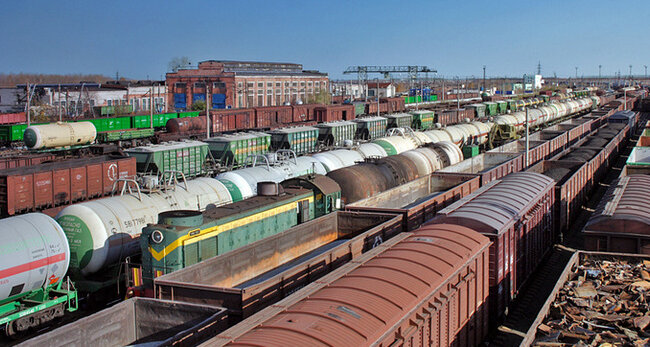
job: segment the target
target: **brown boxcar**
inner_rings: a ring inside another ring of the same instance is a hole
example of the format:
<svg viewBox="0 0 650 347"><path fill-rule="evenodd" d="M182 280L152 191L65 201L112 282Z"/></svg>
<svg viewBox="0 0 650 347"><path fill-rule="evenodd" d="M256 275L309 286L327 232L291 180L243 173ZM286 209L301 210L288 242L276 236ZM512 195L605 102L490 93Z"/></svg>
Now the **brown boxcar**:
<svg viewBox="0 0 650 347"><path fill-rule="evenodd" d="M439 212L439 216L428 224L446 224L461 225L486 235L492 242L490 249L490 322L493 326L502 318L509 303L537 266L553 243L553 218L552 208L554 200L554 180L541 174L526 172L517 172L491 183Z"/></svg>
<svg viewBox="0 0 650 347"><path fill-rule="evenodd" d="M375 196L367 198L345 206L346 211L355 211L392 213L401 215L403 220L402 225L404 231L411 231L435 217L438 211L478 189L480 185L479 178L473 175L457 175L453 176L433 173L426 177L422 177L410 182L388 190Z"/></svg>
<svg viewBox="0 0 650 347"><path fill-rule="evenodd" d="M314 111L316 107L323 106L319 104L303 104L301 105L291 105L292 111L292 117L293 123L310 122L315 121L315 113Z"/></svg>
<svg viewBox="0 0 650 347"><path fill-rule="evenodd" d="M525 171L543 174L551 178L556 182L555 190L554 216L556 223L556 233L565 233L571 221L575 219L587 197L590 187L590 173L589 164L583 162L545 160Z"/></svg>
<svg viewBox="0 0 650 347"><path fill-rule="evenodd" d="M584 228L585 247L589 250L643 254L650 255L650 175L633 175L622 177L612 183Z"/></svg>
<svg viewBox="0 0 650 347"><path fill-rule="evenodd" d="M25 123L26 119L25 112L20 112L16 113L8 113L0 114L0 124L8 124Z"/></svg>
<svg viewBox="0 0 650 347"><path fill-rule="evenodd" d="M450 125L459 123L458 118L459 120L458 113L456 110L446 110L435 114L436 119L436 123L439 123L444 126L446 125Z"/></svg>
<svg viewBox="0 0 650 347"><path fill-rule="evenodd" d="M354 105L350 104L342 104L338 105L327 105L316 107L314 111L316 121L320 123L325 122L337 121L346 120L353 120L355 117L355 112Z"/></svg>
<svg viewBox="0 0 650 347"><path fill-rule="evenodd" d="M23 154L19 155L10 157L0 158L0 170L35 165L48 161L54 160L57 156L50 154Z"/></svg>
<svg viewBox="0 0 650 347"><path fill-rule="evenodd" d="M318 345L341 346L391 346L395 345L414 346L476 346L487 335L488 318L485 301L488 293L487 271L489 264L487 251L489 243L486 238L467 228L454 225L434 225L420 228L412 234L406 234L394 244L385 244L361 257L355 264L349 264L292 296L206 342L206 345L222 345L309 346Z"/></svg>
<svg viewBox="0 0 650 347"><path fill-rule="evenodd" d="M62 161L4 170L0 172L0 213L5 216L25 212L36 211L108 195L113 192L114 184L120 178L136 175L136 159L131 157L100 156L88 158Z"/></svg>
<svg viewBox="0 0 650 347"><path fill-rule="evenodd" d="M459 175L463 175L472 174L480 177L481 186L514 172L518 172L522 170L524 161L523 155L518 153L484 153L479 155L462 161L456 164L437 171L438 174Z"/></svg>
<svg viewBox="0 0 650 347"><path fill-rule="evenodd" d="M377 114L377 110L379 107L379 113L382 114L389 113L388 110L388 103L379 103L379 106L376 102L367 102L366 107L365 114L370 115L375 115Z"/></svg>
<svg viewBox="0 0 650 347"><path fill-rule="evenodd" d="M256 117L256 109L247 108L245 109L232 109L210 110L211 122L211 133L219 133L233 131L241 131L243 130L259 128Z"/></svg>
<svg viewBox="0 0 650 347"><path fill-rule="evenodd" d="M287 106L278 106L260 107L254 108L255 116L255 124L258 129L275 129L275 128L288 126L293 123L293 110L291 106L285 105Z"/></svg>
<svg viewBox="0 0 650 347"><path fill-rule="evenodd" d="M155 279L155 297L209 305L224 306L230 310L231 318L237 320L248 317L340 267L397 235L401 232L401 218L395 214L361 213L339 211L294 227L286 231L205 261L193 266L182 269Z"/></svg>

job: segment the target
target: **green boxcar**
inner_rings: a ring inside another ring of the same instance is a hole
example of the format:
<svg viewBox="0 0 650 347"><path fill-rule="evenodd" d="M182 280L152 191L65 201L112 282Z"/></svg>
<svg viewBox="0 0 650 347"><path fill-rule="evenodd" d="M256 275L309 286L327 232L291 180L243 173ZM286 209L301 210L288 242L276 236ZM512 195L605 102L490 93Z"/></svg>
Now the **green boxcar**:
<svg viewBox="0 0 650 347"><path fill-rule="evenodd" d="M508 107L508 103L505 101L497 101L498 109L498 113L500 113L502 114L507 112Z"/></svg>
<svg viewBox="0 0 650 347"><path fill-rule="evenodd" d="M430 95L429 101L436 101L438 100L438 96L434 94L435 95Z"/></svg>
<svg viewBox="0 0 650 347"><path fill-rule="evenodd" d="M367 117L359 118L354 120L357 124L357 131L356 138L364 140L372 140L384 136L386 132L387 126L387 120L385 117L377 116Z"/></svg>
<svg viewBox="0 0 650 347"><path fill-rule="evenodd" d="M315 152L318 141L319 130L315 127L303 126L301 127L277 129L269 132L271 136L271 147L273 150L288 149L294 151L296 155L300 155Z"/></svg>
<svg viewBox="0 0 650 347"><path fill-rule="evenodd" d="M300 188L295 189L287 188L284 194L275 196L258 196L204 212L188 211L171 211L159 215L159 224L151 224L143 229L140 243L142 251L143 275L146 287L151 285L151 279L186 267L284 231L298 224L314 218L314 192Z"/></svg>
<svg viewBox="0 0 650 347"><path fill-rule="evenodd" d="M166 127L167 121L170 119L176 118L178 117L178 113L167 113L163 114L158 114L154 115L154 126L155 128L159 128Z"/></svg>
<svg viewBox="0 0 650 347"><path fill-rule="evenodd" d="M389 114L385 116L387 119L387 128L396 128L401 127L399 128L411 127L413 120L413 115L406 113L398 113L394 114Z"/></svg>
<svg viewBox="0 0 650 347"><path fill-rule="evenodd" d="M469 146L464 146L462 149L463 156L465 159L470 158L476 156L480 153L479 150L479 146L475 145L471 145Z"/></svg>
<svg viewBox="0 0 650 347"><path fill-rule="evenodd" d="M185 111L183 112L179 112L178 114L178 118L189 117L195 117L199 116L200 112L201 111Z"/></svg>
<svg viewBox="0 0 650 347"><path fill-rule="evenodd" d="M87 121L92 123L95 127L97 132L103 132L121 130L127 130L132 128L131 123L131 117L128 116L124 117L111 117L99 118L84 120L79 121Z"/></svg>
<svg viewBox="0 0 650 347"><path fill-rule="evenodd" d="M239 166L243 164L248 156L252 155L265 154L269 152L271 141L271 135L260 132L250 132L248 133L242 133L225 135L204 140L208 145L213 158L218 162L226 166Z"/></svg>
<svg viewBox="0 0 650 347"><path fill-rule="evenodd" d="M357 123L349 121L338 121L334 122L322 123L314 126L319 129L319 142L323 143L328 146L343 146L346 139L347 140L353 140L355 137L357 129Z"/></svg>
<svg viewBox="0 0 650 347"><path fill-rule="evenodd" d="M482 103L485 104L486 108L486 114L490 116L494 116L494 115L498 114L498 106L496 102L486 102Z"/></svg>
<svg viewBox="0 0 650 347"><path fill-rule="evenodd" d="M0 140L4 143L23 141L23 135L27 126L26 124L13 124L11 125L4 125L0 126ZM36 125L36 123L33 124Z"/></svg>
<svg viewBox="0 0 650 347"><path fill-rule="evenodd" d="M475 110L474 111L474 114L476 118L481 118L486 116L486 109L487 109L486 105L482 104L472 104L467 106L467 108Z"/></svg>
<svg viewBox="0 0 650 347"><path fill-rule="evenodd" d="M365 114L365 103L363 102L355 102L353 103L355 110L355 116L357 116Z"/></svg>
<svg viewBox="0 0 650 347"><path fill-rule="evenodd" d="M434 123L435 116L433 111L425 110L418 110L416 111L412 111L411 114L413 116L412 121L411 128L414 129L426 130L432 128Z"/></svg>
<svg viewBox="0 0 650 347"><path fill-rule="evenodd" d="M508 100L508 109L512 112L513 112L517 111L520 106L521 108L521 103L518 102L518 100Z"/></svg>
<svg viewBox="0 0 650 347"><path fill-rule="evenodd" d="M143 129L134 129L103 132L97 134L97 140L102 143L118 141L124 140L128 140L144 138L151 137L154 135L154 130L149 128Z"/></svg>
<svg viewBox="0 0 650 347"><path fill-rule="evenodd" d="M137 168L137 173L155 174L162 173L166 171L176 171L181 172L187 177L192 177L201 175L207 172L205 164L209 154L209 148L207 143L196 141L182 141L180 142L168 142L160 144L144 146L126 150L127 155L136 158Z"/></svg>

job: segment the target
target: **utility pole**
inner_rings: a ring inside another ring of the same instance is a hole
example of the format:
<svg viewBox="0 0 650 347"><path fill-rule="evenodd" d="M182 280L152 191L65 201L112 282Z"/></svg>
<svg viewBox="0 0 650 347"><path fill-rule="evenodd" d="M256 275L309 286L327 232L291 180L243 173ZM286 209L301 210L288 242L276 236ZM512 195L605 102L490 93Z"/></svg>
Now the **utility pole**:
<svg viewBox="0 0 650 347"><path fill-rule="evenodd" d="M58 88L58 103L57 107L58 117L59 121L62 121L61 103L61 86L59 83Z"/></svg>
<svg viewBox="0 0 650 347"><path fill-rule="evenodd" d="M575 70L575 75L577 81L578 78L578 68L576 65Z"/></svg>
<svg viewBox="0 0 650 347"><path fill-rule="evenodd" d="M153 83L150 89L150 110L150 128L153 129L153 101Z"/></svg>
<svg viewBox="0 0 650 347"><path fill-rule="evenodd" d="M457 105L457 110L461 109L460 108L460 80L459 76L456 76L457 82L457 89L456 93Z"/></svg>
<svg viewBox="0 0 650 347"><path fill-rule="evenodd" d="M30 125L30 105L31 101L30 92L30 85L28 81L27 84L27 88L26 86L27 94L27 107L26 109L27 123L28 128Z"/></svg>
<svg viewBox="0 0 650 347"><path fill-rule="evenodd" d="M206 96L206 138L210 139L210 123L209 104L209 86L207 81L205 82Z"/></svg>
<svg viewBox="0 0 650 347"><path fill-rule="evenodd" d="M644 77L644 79L647 79L647 65L644 65L645 72Z"/></svg>
<svg viewBox="0 0 650 347"><path fill-rule="evenodd" d="M376 94L377 100L377 115L379 118L380 113L380 109L379 92L379 78L377 78L377 96Z"/></svg>
<svg viewBox="0 0 650 347"><path fill-rule="evenodd" d="M598 86L600 87L601 83L601 73L602 65L599 64L598 66L599 68Z"/></svg>
<svg viewBox="0 0 650 347"><path fill-rule="evenodd" d="M526 168L528 167L529 159L529 117L528 108L524 106L525 110L525 162L524 164ZM523 75L524 87L524 93L525 91L525 86L526 74Z"/></svg>
<svg viewBox="0 0 650 347"><path fill-rule="evenodd" d="M485 93L486 89L486 65L483 65L483 90Z"/></svg>

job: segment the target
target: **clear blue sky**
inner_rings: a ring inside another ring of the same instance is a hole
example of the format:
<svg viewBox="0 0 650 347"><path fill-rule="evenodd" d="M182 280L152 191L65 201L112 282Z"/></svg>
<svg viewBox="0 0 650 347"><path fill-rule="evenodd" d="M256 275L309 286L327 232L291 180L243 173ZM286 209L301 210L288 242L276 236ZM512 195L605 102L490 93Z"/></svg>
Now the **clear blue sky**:
<svg viewBox="0 0 650 347"><path fill-rule="evenodd" d="M332 1L66 1L36 0L32 1L4 1L0 15L0 73L99 73L112 76L119 70L120 75L138 79L162 78L172 57L188 56L192 63L209 59L301 62L306 69L316 69L330 73L331 78L340 78L348 65L429 65L445 76L482 76L482 65L487 65L487 76L505 75L516 76L533 71L540 60L543 75L574 76L577 65L579 75L598 75L598 63L603 65L603 74L611 74L619 70L625 75L633 64L633 73L644 74L643 65L650 65L650 0L613 1L528 1Z"/></svg>

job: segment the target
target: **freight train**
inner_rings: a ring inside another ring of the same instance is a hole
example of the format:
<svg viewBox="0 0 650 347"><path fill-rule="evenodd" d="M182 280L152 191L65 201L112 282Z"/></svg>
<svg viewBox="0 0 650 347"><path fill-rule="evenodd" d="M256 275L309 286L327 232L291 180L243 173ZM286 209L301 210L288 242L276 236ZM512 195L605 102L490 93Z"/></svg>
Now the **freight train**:
<svg viewBox="0 0 650 347"><path fill-rule="evenodd" d="M146 198L146 194L133 194L132 204L114 211L114 219L107 220L108 224L103 224L102 217L90 218L96 223L90 228L75 217L65 218L64 221L69 230L65 230L66 226L62 227L69 237L79 237L70 241L70 258L78 263L85 263L87 274L97 271L116 259L129 253L133 244L128 231L126 233L116 228L123 228L122 223L133 228L134 224L140 222L124 217L142 208L141 201L155 198ZM420 155L403 155L402 159L383 162L379 171L385 176L385 180L393 187L405 182L411 177L419 177L414 173L424 166L435 167L430 161L428 164L412 162L409 157L427 157ZM219 198L197 203L196 196L188 196L184 205L188 206L205 204L209 201L219 201ZM164 201L169 207L164 210L185 209L196 209L188 207L183 208L173 201ZM196 191L195 187L189 188L190 183L196 180L187 182L184 188L176 186L176 192L183 191ZM73 257L74 252L72 245L83 245L85 249L78 248L79 252ZM95 239L95 234L91 234L91 229L93 233L97 230L105 230L97 234L99 238ZM79 207L79 212L87 212L87 208ZM106 206L105 213L113 209ZM97 204L104 200L108 200L113 198L97 200ZM162 200L168 200L164 196L160 196ZM200 180L211 180L205 178ZM411 164L406 164L407 160ZM194 203L189 201L194 199ZM157 212L153 215L157 217Z"/></svg>

